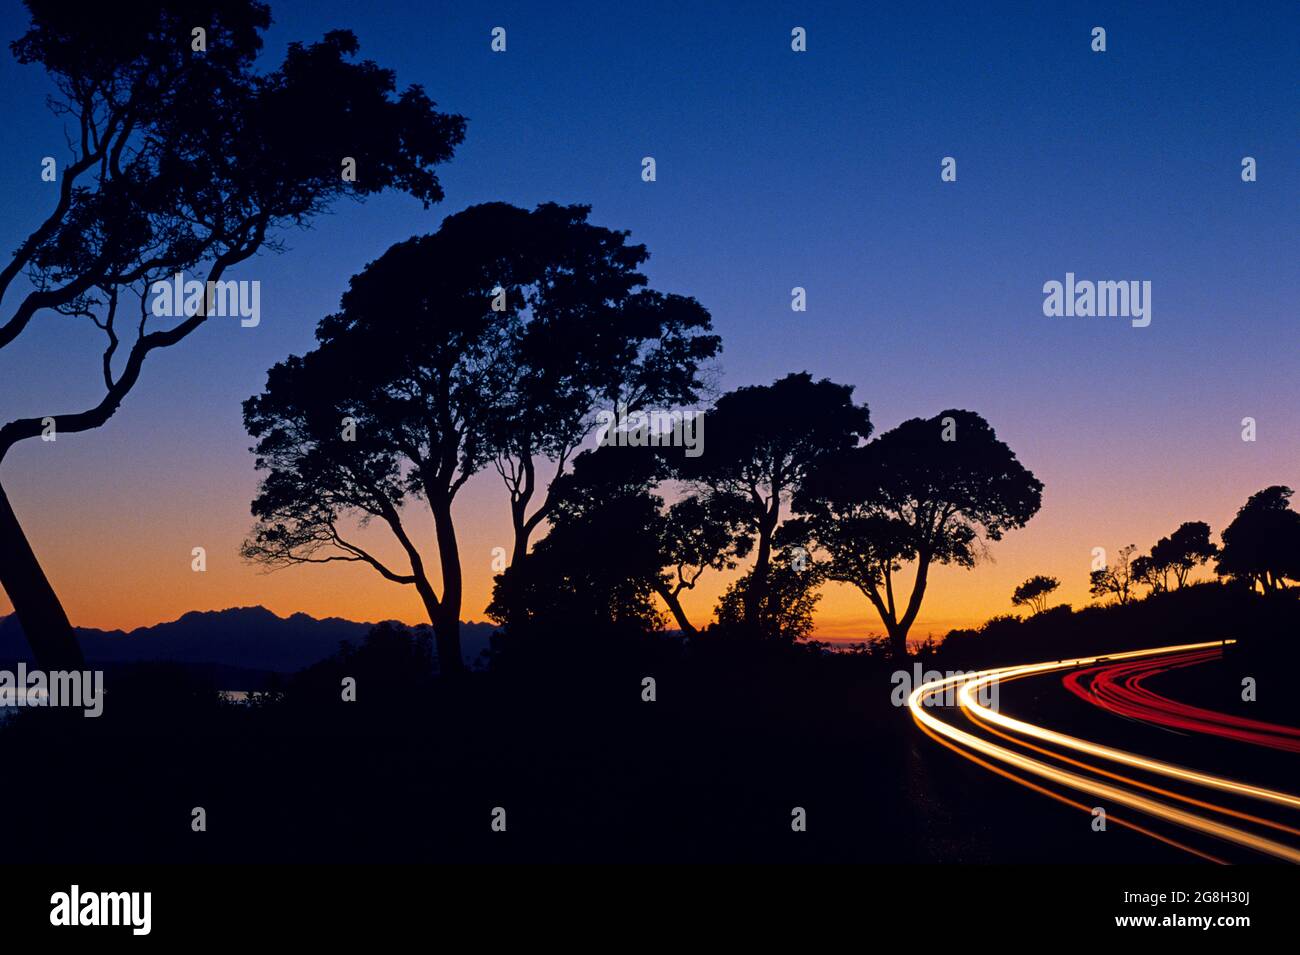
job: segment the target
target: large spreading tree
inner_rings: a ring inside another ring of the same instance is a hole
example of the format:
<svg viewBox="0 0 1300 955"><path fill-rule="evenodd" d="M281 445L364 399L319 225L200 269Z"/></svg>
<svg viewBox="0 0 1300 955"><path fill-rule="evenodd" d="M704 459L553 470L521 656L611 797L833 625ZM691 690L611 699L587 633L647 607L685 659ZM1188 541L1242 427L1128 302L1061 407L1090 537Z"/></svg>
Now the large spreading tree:
<svg viewBox="0 0 1300 955"><path fill-rule="evenodd" d="M783 509L801 490L808 475L820 462L850 450L869 437L871 428L868 406L853 404L852 387L824 379L815 382L809 373L792 373L767 386L744 386L721 396L707 416L707 436L702 454L681 459L678 476L715 494L743 501L745 526L754 542L755 562L733 604L738 606L742 624L757 634L769 599L768 577L772 562L774 536L782 518Z"/></svg>
<svg viewBox="0 0 1300 955"><path fill-rule="evenodd" d="M343 561L364 563L394 583L415 587L434 627L442 672L458 671L462 571L451 505L469 478L492 463L519 485L510 503L518 532L521 503L535 490L533 456L552 452L564 462L594 416L593 401L625 392L630 380L655 396L696 388L696 356L717 350L707 312L692 299L653 292L631 269L645 251L626 242L627 234L587 224L587 207L544 205L532 211L492 202L449 216L436 233L397 244L352 280L339 312L321 321L316 350L273 367L264 392L245 403L245 424L257 442L258 467L267 472L252 511L259 521L244 549L248 558L274 565ZM435 578L409 525L407 506L422 504L433 514L438 570ZM401 565L385 559L356 534L358 521L386 527L399 548ZM526 562L517 561L517 580Z"/></svg>
<svg viewBox="0 0 1300 955"><path fill-rule="evenodd" d="M980 536L997 541L1009 529L1022 527L1040 508L1042 485L980 415L969 411L949 409L930 419L912 418L867 444L818 461L794 500L803 537L822 554L826 578L853 584L866 595L884 623L892 651L901 656L907 653L907 635L917 616L927 587L929 569L937 563L973 567ZM905 602L895 588L895 578L908 563L916 567L913 587Z"/></svg>
<svg viewBox="0 0 1300 955"><path fill-rule="evenodd" d="M62 435L105 425L135 385L150 354L183 342L207 322L207 299L191 314L159 322L146 306L152 283L176 274L213 283L261 250L278 248L281 229L303 225L337 199L399 188L429 204L443 198L434 167L448 159L463 137L464 119L441 112L418 85L398 92L392 72L356 57L358 43L350 31L329 32L318 44L292 44L280 69L264 74L253 69L271 13L266 5L248 0L165 0L93 5L27 0L31 28L11 46L20 63L43 66L54 83L49 105L65 124L67 154L57 162L57 191L49 215L20 243L0 272L0 302L19 285L26 290L0 312L0 349L7 347L44 315L79 317L102 342L102 396L84 407L16 418L0 426L0 460L17 444L55 428ZM71 625L6 496L0 491L0 583L10 598L39 665L47 669L77 668L82 658ZM354 162L355 180L344 178L344 159Z"/></svg>
<svg viewBox="0 0 1300 955"><path fill-rule="evenodd" d="M1222 533L1223 544L1217 565L1217 572L1247 584L1253 589L1257 584L1265 594L1288 590L1287 581L1300 581L1300 514L1290 507L1290 499L1294 492L1289 486L1271 486L1252 495Z"/></svg>

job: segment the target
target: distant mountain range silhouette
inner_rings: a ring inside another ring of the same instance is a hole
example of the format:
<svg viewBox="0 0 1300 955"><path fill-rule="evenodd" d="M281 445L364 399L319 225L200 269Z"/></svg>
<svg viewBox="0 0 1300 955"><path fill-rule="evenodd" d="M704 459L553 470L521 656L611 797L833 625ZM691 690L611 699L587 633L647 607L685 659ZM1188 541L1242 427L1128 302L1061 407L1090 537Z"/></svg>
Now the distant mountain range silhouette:
<svg viewBox="0 0 1300 955"><path fill-rule="evenodd" d="M169 662L256 671L293 673L337 653L342 640L359 645L374 625L334 617L318 619L300 612L284 618L261 606L212 611L190 611L173 621L127 631L75 628L87 663ZM0 618L0 661L32 661L30 650L16 615ZM462 622L462 649L467 662L472 666L497 628L490 623Z"/></svg>

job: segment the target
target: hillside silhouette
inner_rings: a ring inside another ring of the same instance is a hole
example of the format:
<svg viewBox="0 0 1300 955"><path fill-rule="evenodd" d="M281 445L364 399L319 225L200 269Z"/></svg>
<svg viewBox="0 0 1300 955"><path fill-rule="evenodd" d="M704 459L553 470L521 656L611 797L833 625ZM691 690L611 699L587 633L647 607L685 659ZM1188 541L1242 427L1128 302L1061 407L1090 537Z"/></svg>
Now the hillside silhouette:
<svg viewBox="0 0 1300 955"><path fill-rule="evenodd" d="M301 612L283 618L262 606L213 611L191 611L172 621L126 631L75 627L76 636L88 665L111 663L164 662L221 667L260 673L291 674L336 654L342 641L360 644L375 625L333 617L319 619ZM0 661L34 661L16 615L0 618ZM466 661L473 663L486 648L494 628L492 624L462 622Z"/></svg>

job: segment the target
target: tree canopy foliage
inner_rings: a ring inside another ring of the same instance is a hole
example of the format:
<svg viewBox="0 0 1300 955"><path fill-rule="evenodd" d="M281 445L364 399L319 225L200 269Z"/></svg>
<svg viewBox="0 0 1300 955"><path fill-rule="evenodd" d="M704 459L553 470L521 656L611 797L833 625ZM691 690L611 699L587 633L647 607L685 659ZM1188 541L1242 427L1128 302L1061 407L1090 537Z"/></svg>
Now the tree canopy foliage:
<svg viewBox="0 0 1300 955"><path fill-rule="evenodd" d="M48 105L66 124L70 154L58 164L58 195L47 217L21 242L0 272L0 300L22 275L28 291L0 315L0 350L10 345L43 313L79 318L103 343L97 373L103 393L84 407L0 423L0 460L16 443L42 435L48 416L64 435L101 427L112 417L138 381L148 355L181 343L208 320L207 299L192 313L159 324L150 313L147 294L157 280L183 272L213 282L263 249L279 250L283 229L303 225L338 201L397 188L429 205L444 197L435 167L448 160L464 136L464 118L440 111L419 85L398 90L394 73L358 56L359 45L352 32L335 29L313 44L291 43L280 67L265 74L254 69L271 16L267 5L249 0L150 0L127 4L91 5L27 0L31 26L10 48L20 63L43 66L56 87ZM50 669L79 667L80 654L65 613L8 503L0 492L0 578L40 663ZM358 175L347 182L340 171L344 156L355 160ZM198 24L206 31L203 50L193 49L190 30Z"/></svg>
<svg viewBox="0 0 1300 955"><path fill-rule="evenodd" d="M1300 514L1290 507L1290 499L1294 492L1289 486L1274 485L1253 494L1239 510L1233 520L1222 533L1223 544L1216 569L1219 573L1260 588L1266 594L1288 589L1287 581L1300 581Z"/></svg>
<svg viewBox="0 0 1300 955"><path fill-rule="evenodd" d="M907 634L921 607L932 564L975 565L980 537L997 541L1009 530L1024 526L1040 507L1042 485L980 415L964 410L946 410L931 418L913 418L866 444L819 460L794 500L806 539L826 556L826 578L851 583L867 596L884 624L895 654L905 655ZM904 603L895 589L895 578L908 563L916 566L912 589Z"/></svg>

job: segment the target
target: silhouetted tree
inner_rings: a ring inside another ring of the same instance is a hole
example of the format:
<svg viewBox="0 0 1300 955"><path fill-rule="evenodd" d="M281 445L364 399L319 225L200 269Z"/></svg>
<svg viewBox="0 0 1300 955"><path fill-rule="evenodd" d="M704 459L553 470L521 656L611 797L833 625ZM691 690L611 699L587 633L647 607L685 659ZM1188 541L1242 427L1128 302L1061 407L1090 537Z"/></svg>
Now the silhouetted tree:
<svg viewBox="0 0 1300 955"><path fill-rule="evenodd" d="M657 526L665 572L658 574L655 590L672 614L678 626L684 633L693 634L697 629L686 616L679 598L684 591L693 589L706 570L731 570L751 551L753 540L748 531L748 506L744 498L720 492L685 497L670 507Z"/></svg>
<svg viewBox="0 0 1300 955"><path fill-rule="evenodd" d="M490 616L505 623L513 600L522 620L562 629L586 624L613 625L630 621L650 630L661 623L649 597L658 594L684 634L696 632L679 602L682 592L693 588L705 570L731 568L751 545L744 526L744 510L735 502L712 495L686 497L668 508L655 489L670 471L664 457L651 448L605 447L578 455L571 471L553 483L550 530L522 560L497 578Z"/></svg>
<svg viewBox="0 0 1300 955"><path fill-rule="evenodd" d="M1211 540L1209 525L1204 522L1184 522L1170 536L1161 538L1152 548L1149 554L1135 559L1133 563L1133 578L1150 585L1154 593L1170 590L1169 581L1171 574L1177 588L1184 586L1191 571L1196 567L1207 562L1217 554L1217 549Z"/></svg>
<svg viewBox="0 0 1300 955"><path fill-rule="evenodd" d="M482 206L448 217L436 233L398 243L351 280L338 312L320 321L316 348L302 357L293 356L270 369L264 393L244 402L245 426L256 440L257 468L267 472L251 508L259 521L243 551L246 558L274 566L342 561L367 563L388 580L416 588L434 628L441 671L455 674L462 666L458 639L463 577L451 507L458 492L491 459L487 433L500 401L509 388L517 324L513 312L493 309L493 291L498 280L500 239L481 228ZM440 595L402 512L407 502L422 500L433 517L442 591ZM395 569L359 542L346 525L352 519L384 525L401 549L407 567Z"/></svg>
<svg viewBox="0 0 1300 955"><path fill-rule="evenodd" d="M1134 582L1149 586L1152 593L1162 593L1168 591L1170 568L1168 564L1159 561L1156 556L1149 554L1135 557L1132 561L1131 574Z"/></svg>
<svg viewBox="0 0 1300 955"><path fill-rule="evenodd" d="M1178 589L1185 586L1190 572L1196 567L1209 561L1218 555L1218 549L1210 539L1211 530L1207 522L1183 522L1168 538L1162 538L1153 549L1152 556L1161 564L1169 567L1173 571Z"/></svg>
<svg viewBox="0 0 1300 955"><path fill-rule="evenodd" d="M919 612L932 564L974 565L979 534L996 541L1008 530L1023 526L1040 508L1042 485L977 413L951 409L929 419L910 419L866 445L820 461L794 500L804 538L826 554L826 578L853 584L867 596L884 622L893 653L905 656L907 635ZM894 591L894 575L913 562L917 568L911 594L901 607Z"/></svg>
<svg viewBox="0 0 1300 955"><path fill-rule="evenodd" d="M275 236L285 226L301 226L342 196L359 197L396 187L430 204L443 198L434 167L448 159L463 137L464 119L441 113L417 85L395 95L394 75L369 61L354 61L359 44L350 32L336 30L310 46L293 43L277 71L258 75L252 67L271 17L266 5L248 0L150 0L122 5L80 5L30 0L31 28L11 46L20 63L43 65L55 83L49 106L71 126L54 209L18 246L0 275L0 298L23 273L32 287L0 323L0 349L10 345L41 312L83 318L106 337L99 370L104 394L82 410L14 419L0 427L0 459L18 442L43 434L46 416L63 435L100 427L114 414L141 374L147 355L182 342L207 320L213 285L196 310L152 329L148 292L157 280L206 268L205 282L219 283L226 272L264 248L278 248ZM70 624L5 495L0 491L0 578L42 668L76 668L82 659ZM191 50L191 28L206 29L206 51ZM356 182L342 180L343 157L356 159ZM126 322L129 312L138 298L138 317Z"/></svg>
<svg viewBox="0 0 1300 955"><path fill-rule="evenodd" d="M1013 593L1011 601L1014 606L1029 605L1034 614L1042 613L1046 608L1047 601L1052 593L1059 587L1060 582L1058 578L1042 575L1036 575L1031 577L1018 586Z"/></svg>
<svg viewBox="0 0 1300 955"><path fill-rule="evenodd" d="M1120 605L1129 603L1134 597L1133 589L1138 580L1134 572L1136 545L1130 544L1121 548L1115 561L1104 569L1091 571L1090 576L1090 594L1100 599L1113 595Z"/></svg>
<svg viewBox="0 0 1300 955"><path fill-rule="evenodd" d="M813 612L821 597L816 591L823 579L820 566L801 562L793 549L778 549L775 553L761 591L754 590L754 570L731 584L721 598L715 611L720 629L738 631L747 636L757 635L759 639L792 643L809 635L813 626Z"/></svg>
<svg viewBox="0 0 1300 955"><path fill-rule="evenodd" d="M768 386L744 386L722 396L707 414L708 435L703 453L694 458L683 458L679 470L680 477L708 488L711 492L746 501L746 523L756 543L755 563L745 587L737 593L745 607L743 618L752 629L758 626L760 612L768 599L767 582L774 534L781 519L782 502L797 494L810 470L821 459L854 447L871 434L868 407L852 403L852 386L837 384L827 379L815 381L806 373L792 373Z"/></svg>
<svg viewBox="0 0 1300 955"><path fill-rule="evenodd" d="M531 213L503 204L492 204L483 225L510 239L499 283L519 317L513 373L492 433L493 462L509 493L513 539L511 565L521 561L532 535L551 509L550 486L565 473L572 456L598 425L597 411L633 413L652 406L676 406L698 401L703 387L700 365L720 352L720 337L710 333L711 316L695 299L645 288L646 278L636 269L650 257L644 245L628 244L628 234L587 224L588 207L544 205ZM540 460L553 466L549 482L544 483L536 471Z"/></svg>
<svg viewBox="0 0 1300 955"><path fill-rule="evenodd" d="M570 381L593 375L597 364L630 358L611 343L637 342L651 353L656 347L642 336L675 336L708 324L707 314L692 300L675 300L653 323L644 318L646 292L625 296L624 234L587 225L587 208L544 205L531 212L492 202L448 217L436 233L397 244L353 279L339 313L320 322L317 350L272 368L265 393L245 404L245 426L258 440L258 467L269 472L253 508L260 522L244 551L248 558L278 565L342 560L368 563L388 579L416 587L433 624L444 673L458 669L462 574L451 503L470 476L503 456L534 413L521 407L520 380L531 375L554 375L553 390L569 397L537 398L541 410L583 418L589 396ZM439 595L402 518L402 506L419 497L433 516L442 589ZM405 553L408 569L392 569L341 526L348 516L382 520ZM572 355L555 354L555 366L544 370L535 358L546 333L572 344ZM626 370L605 369L607 382L619 381ZM512 594L523 594L518 571ZM583 336L605 340L603 345L584 343Z"/></svg>
<svg viewBox="0 0 1300 955"><path fill-rule="evenodd" d="M608 448L578 455L572 471L553 482L550 530L522 559L497 577L488 615L515 631L540 628L550 631L628 629L642 631L657 629L663 621L654 604L654 581L661 567L660 544L650 529L659 519L660 499L648 492L662 470L657 456L642 449Z"/></svg>
<svg viewBox="0 0 1300 955"><path fill-rule="evenodd" d="M1287 589L1287 580L1300 581L1300 514L1290 508L1289 502L1294 490L1285 486L1271 486L1252 495L1221 535L1223 544L1216 569L1219 574L1230 576L1249 585L1253 589L1256 583L1265 594Z"/></svg>

